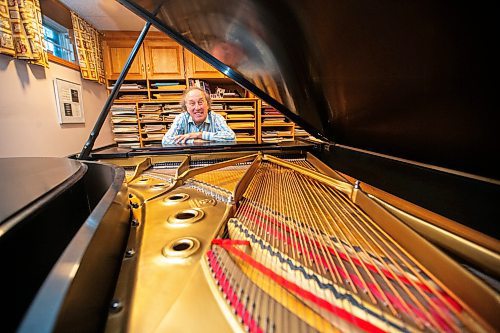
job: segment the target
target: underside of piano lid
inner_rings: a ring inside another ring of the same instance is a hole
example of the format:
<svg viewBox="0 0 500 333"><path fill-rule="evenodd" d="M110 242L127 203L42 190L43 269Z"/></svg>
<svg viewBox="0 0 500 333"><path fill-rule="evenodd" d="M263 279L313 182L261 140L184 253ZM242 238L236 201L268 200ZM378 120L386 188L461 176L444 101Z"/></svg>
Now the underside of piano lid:
<svg viewBox="0 0 500 333"><path fill-rule="evenodd" d="M497 99L491 73L498 61L489 46L495 37L493 9L466 3L423 1L401 4L385 1L369 4L349 1L251 0L230 1L212 0L185 1L181 0L117 0L122 4L180 43L186 48L244 87L275 107L312 134L333 143L500 180L495 160L500 141L496 132Z"/></svg>

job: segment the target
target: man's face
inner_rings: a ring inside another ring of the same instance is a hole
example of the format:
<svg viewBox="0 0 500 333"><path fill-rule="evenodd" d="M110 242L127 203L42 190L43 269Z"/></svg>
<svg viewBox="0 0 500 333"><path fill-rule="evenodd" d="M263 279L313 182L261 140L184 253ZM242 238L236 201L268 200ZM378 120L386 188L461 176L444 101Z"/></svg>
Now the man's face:
<svg viewBox="0 0 500 333"><path fill-rule="evenodd" d="M185 97L186 107L188 112L191 116L194 122L198 125L205 121L207 117L208 113L208 104L203 93L198 90L189 91Z"/></svg>

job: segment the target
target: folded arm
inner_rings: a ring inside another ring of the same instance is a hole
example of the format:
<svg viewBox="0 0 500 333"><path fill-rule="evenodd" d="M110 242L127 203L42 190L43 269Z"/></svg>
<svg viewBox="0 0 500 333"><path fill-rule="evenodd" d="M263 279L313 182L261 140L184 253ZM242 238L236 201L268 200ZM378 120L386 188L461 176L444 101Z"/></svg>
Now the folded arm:
<svg viewBox="0 0 500 333"><path fill-rule="evenodd" d="M164 136L162 140L162 145L165 145L172 144L176 143L175 140L177 136L184 134L184 130L187 126L187 122L183 120L184 119L180 117L176 117L173 122L171 126L167 132Z"/></svg>
<svg viewBox="0 0 500 333"><path fill-rule="evenodd" d="M163 145L182 143L193 143L194 140L199 139L210 141L234 141L236 136L234 132L227 124L223 117L217 114L213 114L211 126L211 131L194 132L186 133L186 129L189 127L186 118L179 117L175 118L170 128L164 136L162 140Z"/></svg>

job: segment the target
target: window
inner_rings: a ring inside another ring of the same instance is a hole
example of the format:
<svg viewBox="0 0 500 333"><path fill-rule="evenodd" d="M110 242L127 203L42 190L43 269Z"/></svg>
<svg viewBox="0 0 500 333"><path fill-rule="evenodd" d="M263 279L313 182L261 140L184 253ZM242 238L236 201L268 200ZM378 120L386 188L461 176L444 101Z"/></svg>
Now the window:
<svg viewBox="0 0 500 333"><path fill-rule="evenodd" d="M69 36L68 29L49 18L43 15L44 39L47 47L47 51L58 57L71 62L76 63L75 59L74 50L71 40Z"/></svg>

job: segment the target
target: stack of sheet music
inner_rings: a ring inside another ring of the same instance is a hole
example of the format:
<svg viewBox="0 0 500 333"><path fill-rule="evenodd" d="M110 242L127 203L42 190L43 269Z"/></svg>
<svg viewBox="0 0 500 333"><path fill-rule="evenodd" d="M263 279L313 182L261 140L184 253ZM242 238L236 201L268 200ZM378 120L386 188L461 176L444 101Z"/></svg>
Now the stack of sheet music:
<svg viewBox="0 0 500 333"><path fill-rule="evenodd" d="M148 124L143 126L142 128L142 132L145 133L158 132L165 131L165 125L161 124Z"/></svg>

